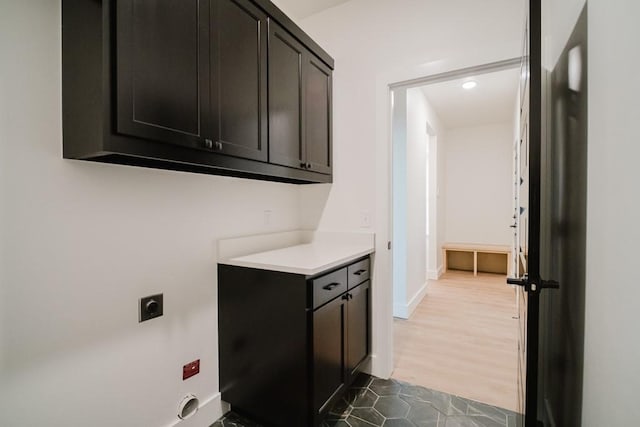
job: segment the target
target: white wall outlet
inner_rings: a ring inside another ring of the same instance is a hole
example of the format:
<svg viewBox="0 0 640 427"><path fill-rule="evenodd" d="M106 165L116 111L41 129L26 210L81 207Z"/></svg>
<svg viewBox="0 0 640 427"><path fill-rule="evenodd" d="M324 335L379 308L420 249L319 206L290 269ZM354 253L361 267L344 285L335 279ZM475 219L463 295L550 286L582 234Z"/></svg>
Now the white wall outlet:
<svg viewBox="0 0 640 427"><path fill-rule="evenodd" d="M369 211L367 210L362 210L360 216L360 224L361 228L370 228L371 226L371 215Z"/></svg>
<svg viewBox="0 0 640 427"><path fill-rule="evenodd" d="M264 225L266 226L271 224L271 220L272 212L271 210L264 210L263 216L264 220Z"/></svg>

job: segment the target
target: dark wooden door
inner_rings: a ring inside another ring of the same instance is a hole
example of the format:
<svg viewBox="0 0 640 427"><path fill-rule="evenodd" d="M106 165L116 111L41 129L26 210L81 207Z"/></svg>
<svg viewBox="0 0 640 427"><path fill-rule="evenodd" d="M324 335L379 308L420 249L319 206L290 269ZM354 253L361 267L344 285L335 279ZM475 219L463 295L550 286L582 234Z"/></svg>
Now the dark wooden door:
<svg viewBox="0 0 640 427"><path fill-rule="evenodd" d="M269 26L269 163L298 168L304 168L306 161L306 154L303 139L302 126L303 114L302 109L303 86L302 67L305 48L287 32L271 20Z"/></svg>
<svg viewBox="0 0 640 427"><path fill-rule="evenodd" d="M304 114L304 133L305 139L307 168L313 171L327 174L331 173L332 159L332 119L331 115L332 91L332 73L329 67L309 52L305 54L304 59L303 75L304 81L303 106Z"/></svg>
<svg viewBox="0 0 640 427"><path fill-rule="evenodd" d="M369 322L369 296L370 282L367 281L348 291L349 297L347 319L347 334L346 361L347 375L352 376L360 363L364 360L368 353L369 349L369 332L368 328Z"/></svg>
<svg viewBox="0 0 640 427"><path fill-rule="evenodd" d="M346 334L346 309L347 301L346 294L333 300L315 311L313 315L313 406L316 414L322 411L326 405L336 393L340 392L345 383L345 362L344 358Z"/></svg>
<svg viewBox="0 0 640 427"><path fill-rule="evenodd" d="M117 80L117 116L116 131L126 135L175 144L195 147L202 146L205 128L200 118L208 115L209 97L209 2L197 0L124 0L117 3Z"/></svg>
<svg viewBox="0 0 640 427"><path fill-rule="evenodd" d="M268 156L267 143L267 40L268 34L267 15L247 0L214 0L212 4L211 17L212 64L211 75L211 118L213 149L224 154L257 160L266 161Z"/></svg>
<svg viewBox="0 0 640 427"><path fill-rule="evenodd" d="M543 85L543 104L548 113L547 127L548 137L542 139L541 224L541 255L540 266L542 278L555 278L560 284L559 289L543 292L540 297L540 341L539 362L540 374L538 419L548 426L578 427L582 425L582 400L585 315L586 257L587 149L588 114L587 109L588 92L587 77L587 11L586 5L557 63Z"/></svg>
<svg viewBox="0 0 640 427"><path fill-rule="evenodd" d="M520 278L515 280L509 279L509 283L520 285L517 289L518 316L519 320L518 337L518 368L517 373L518 393L517 398L518 426L533 427L537 425L538 396L539 297L541 289L540 264L540 197L541 167L541 94L541 9L539 0L527 0L528 10L525 22L523 53L520 74L520 131L519 164L520 184L518 201L519 205L517 230L519 234L517 251L520 262L518 262Z"/></svg>
<svg viewBox="0 0 640 427"><path fill-rule="evenodd" d="M550 76L542 67L542 26L541 5L539 0L529 0L521 76L521 156L520 161L521 183L520 236L518 249L522 276L518 279L509 279L510 283L519 285L520 324L519 343L518 398L519 426L538 427L540 420L546 425L579 426L581 413L584 324L584 296L586 261L586 179L587 153L586 14L582 16L556 68Z"/></svg>
<svg viewBox="0 0 640 427"><path fill-rule="evenodd" d="M530 179L529 160L530 137L529 133L530 93L530 72L528 58L529 51L530 23L528 18L525 22L523 60L521 64L520 75L519 97L520 103L519 144L516 149L518 184L517 192L516 250L517 258L515 275L524 279L528 275L529 261L529 191ZM517 334L518 342L517 377L517 400L518 426L523 426L526 405L527 341L527 330L528 294L525 287L521 286L516 289L516 299L518 314L518 330Z"/></svg>

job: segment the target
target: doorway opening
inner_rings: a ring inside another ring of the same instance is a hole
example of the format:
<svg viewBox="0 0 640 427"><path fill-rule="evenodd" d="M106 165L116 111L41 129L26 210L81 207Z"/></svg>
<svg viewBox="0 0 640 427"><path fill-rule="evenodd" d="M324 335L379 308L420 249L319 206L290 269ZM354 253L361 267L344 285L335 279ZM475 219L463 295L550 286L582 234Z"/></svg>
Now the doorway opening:
<svg viewBox="0 0 640 427"><path fill-rule="evenodd" d="M397 83L391 85L391 129L392 151L391 178L391 224L393 248L392 256L394 360L392 378L514 411L517 405L517 313L515 293L504 281L514 265L512 254L518 228L513 228L518 186L516 182L518 119L518 93L520 58Z"/></svg>

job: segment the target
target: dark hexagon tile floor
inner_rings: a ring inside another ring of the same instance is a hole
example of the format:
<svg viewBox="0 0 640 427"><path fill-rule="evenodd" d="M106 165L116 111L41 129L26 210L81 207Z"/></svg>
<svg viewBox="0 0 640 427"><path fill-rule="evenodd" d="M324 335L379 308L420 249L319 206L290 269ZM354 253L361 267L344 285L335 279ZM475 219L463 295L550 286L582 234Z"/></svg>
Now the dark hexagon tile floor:
<svg viewBox="0 0 640 427"><path fill-rule="evenodd" d="M511 411L392 379L386 380L362 374L354 383L344 396L329 412L321 427L515 427L516 414ZM234 413L230 412L210 427L263 427ZM285 427L309 427L307 426L281 426Z"/></svg>

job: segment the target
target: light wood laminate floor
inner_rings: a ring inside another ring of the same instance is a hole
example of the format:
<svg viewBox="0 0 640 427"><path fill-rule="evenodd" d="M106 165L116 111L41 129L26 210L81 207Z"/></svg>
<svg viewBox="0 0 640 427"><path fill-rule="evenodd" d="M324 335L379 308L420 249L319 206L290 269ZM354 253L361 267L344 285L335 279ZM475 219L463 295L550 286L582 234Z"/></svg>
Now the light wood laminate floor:
<svg viewBox="0 0 640 427"><path fill-rule="evenodd" d="M395 366L393 378L511 410L516 410L517 324L514 290L507 286L503 275L481 274L474 278L472 273L458 272L449 272L436 281L429 281L426 295L409 320L394 319L394 346Z"/></svg>

